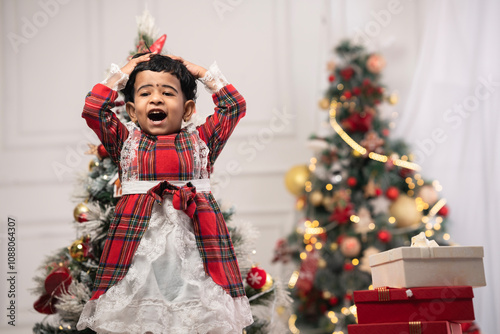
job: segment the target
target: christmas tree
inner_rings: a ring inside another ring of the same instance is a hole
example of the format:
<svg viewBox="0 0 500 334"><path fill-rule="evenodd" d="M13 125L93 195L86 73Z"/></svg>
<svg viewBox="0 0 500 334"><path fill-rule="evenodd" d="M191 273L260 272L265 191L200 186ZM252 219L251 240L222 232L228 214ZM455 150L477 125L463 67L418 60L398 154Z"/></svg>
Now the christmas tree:
<svg viewBox="0 0 500 334"><path fill-rule="evenodd" d="M308 143L315 152L308 165L295 166L286 173L285 182L289 191L297 197L296 208L298 217L294 231L286 240L278 241L275 260L284 261L294 260L297 266L288 283L294 299L295 312L289 320L290 331L297 334L300 328L313 328L312 333L347 333L347 325L356 323L356 308L353 302L353 291L371 289L371 275L368 260L370 255L399 246L409 246L411 237L423 231L427 237L435 240L441 245L449 244L450 235L445 232L448 210L445 200L438 195L441 187L437 181L426 180L420 172L420 167L412 161L412 156L405 142L388 137L394 121L389 117L383 117L383 111L396 115L393 109L398 97L390 92L381 82L381 73L385 65L385 60L380 54L367 52L363 47L344 41L335 50L337 58L328 63L328 88L323 99L319 102L320 107L330 113L328 119L332 129L327 136L312 135Z"/></svg>
<svg viewBox="0 0 500 334"><path fill-rule="evenodd" d="M40 268L40 274L34 278L37 287L33 291L38 297L34 304L35 310L48 316L40 323L35 324L33 331L38 334L61 333L95 333L89 329L78 331L76 325L86 302L90 299L94 281L109 227L114 215L114 209L121 194L121 187L117 167L110 158L103 145L90 145L89 154L94 155L89 164L89 171L80 177L76 197L78 203L74 210L74 224L78 238L69 247L61 249L46 259ZM271 276L263 269L252 265L251 255L255 252L253 243L259 234L250 224L236 223L233 218L234 210L223 206L223 214L228 226L238 260L242 276L247 278L245 287L255 322L244 330L249 334L284 332L291 301L287 290L278 282L274 282ZM160 36L154 25L154 20L146 10L142 17L138 17L138 35L135 49L131 54L142 52L161 52L167 35ZM116 102L114 111L122 122L129 122L122 97Z"/></svg>

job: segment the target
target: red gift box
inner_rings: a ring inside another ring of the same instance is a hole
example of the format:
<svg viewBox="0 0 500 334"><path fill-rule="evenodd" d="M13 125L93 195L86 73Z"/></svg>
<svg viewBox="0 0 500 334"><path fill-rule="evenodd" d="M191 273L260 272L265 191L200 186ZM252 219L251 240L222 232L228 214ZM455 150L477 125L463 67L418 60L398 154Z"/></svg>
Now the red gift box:
<svg viewBox="0 0 500 334"><path fill-rule="evenodd" d="M468 322L475 319L472 300L473 296L472 287L464 286L466 287L428 287L403 289L389 288L379 288L375 290L354 291L354 299L357 309L358 324L364 324L421 321L439 321Z"/></svg>
<svg viewBox="0 0 500 334"><path fill-rule="evenodd" d="M462 334L462 332L460 324L447 322L448 321L431 321L427 322L417 322L395 323L371 324L348 325L348 333L351 334Z"/></svg>

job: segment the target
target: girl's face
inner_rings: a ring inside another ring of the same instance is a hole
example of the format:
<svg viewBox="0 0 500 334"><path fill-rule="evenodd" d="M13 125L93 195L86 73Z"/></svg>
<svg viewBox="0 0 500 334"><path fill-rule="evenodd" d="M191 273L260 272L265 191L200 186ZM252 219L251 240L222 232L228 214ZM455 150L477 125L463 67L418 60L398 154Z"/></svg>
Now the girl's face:
<svg viewBox="0 0 500 334"><path fill-rule="evenodd" d="M181 89L180 81L172 74L165 72L156 72L147 70L139 72L136 76L134 87L134 102L127 102L126 109L130 117L133 122L138 122L142 130L151 135L167 135L180 132L182 120L188 121L195 109L195 103L191 100L186 101Z"/></svg>

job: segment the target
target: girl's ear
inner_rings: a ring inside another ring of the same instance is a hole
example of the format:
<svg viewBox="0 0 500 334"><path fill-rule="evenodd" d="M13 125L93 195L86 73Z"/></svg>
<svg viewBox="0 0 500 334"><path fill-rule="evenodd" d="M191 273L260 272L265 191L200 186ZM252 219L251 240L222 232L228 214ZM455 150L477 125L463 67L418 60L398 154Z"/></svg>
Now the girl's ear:
<svg viewBox="0 0 500 334"><path fill-rule="evenodd" d="M135 124L137 121L137 119L135 105L133 102L127 102L126 105L126 110L132 122L133 121Z"/></svg>
<svg viewBox="0 0 500 334"><path fill-rule="evenodd" d="M195 102L193 100L189 100L185 102L184 108L184 112L183 119L185 122L189 121L191 117L196 110Z"/></svg>

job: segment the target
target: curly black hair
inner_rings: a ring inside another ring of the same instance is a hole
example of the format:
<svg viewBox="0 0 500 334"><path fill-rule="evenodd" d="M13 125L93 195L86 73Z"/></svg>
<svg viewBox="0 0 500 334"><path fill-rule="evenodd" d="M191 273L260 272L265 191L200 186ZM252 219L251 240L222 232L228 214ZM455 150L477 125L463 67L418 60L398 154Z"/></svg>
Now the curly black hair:
<svg viewBox="0 0 500 334"><path fill-rule="evenodd" d="M166 72L171 74L178 78L180 82L182 91L186 100L196 100L197 86L196 80L194 77L182 63L167 56L156 54L150 57L149 61L142 62L137 65L129 76L129 79L125 87L122 91L125 97L125 102L134 102L134 86L137 74L139 72L148 70L156 72ZM140 53L133 56L133 58L140 57L146 53Z"/></svg>

